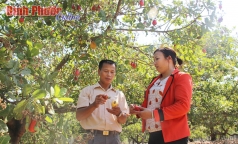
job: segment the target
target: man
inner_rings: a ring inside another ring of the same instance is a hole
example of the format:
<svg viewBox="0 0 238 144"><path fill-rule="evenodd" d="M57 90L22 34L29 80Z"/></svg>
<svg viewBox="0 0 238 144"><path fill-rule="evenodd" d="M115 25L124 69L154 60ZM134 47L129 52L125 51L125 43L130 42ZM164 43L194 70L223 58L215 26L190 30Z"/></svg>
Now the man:
<svg viewBox="0 0 238 144"><path fill-rule="evenodd" d="M116 72L116 63L111 60L102 60L99 64L98 74L100 78L98 83L84 88L81 92L78 99L76 117L80 123L82 127L93 134L93 139L89 140L87 144L120 144L120 139L119 135L122 130L121 124L125 123L127 119L129 112L129 108L126 101L124 94L120 91L114 89L111 84L115 76Z"/></svg>

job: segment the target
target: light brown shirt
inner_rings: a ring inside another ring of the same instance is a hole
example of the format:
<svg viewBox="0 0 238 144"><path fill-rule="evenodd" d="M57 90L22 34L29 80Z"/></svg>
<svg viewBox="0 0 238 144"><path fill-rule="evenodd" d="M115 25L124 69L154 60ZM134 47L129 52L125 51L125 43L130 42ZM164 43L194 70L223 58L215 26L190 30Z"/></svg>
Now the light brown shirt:
<svg viewBox="0 0 238 144"><path fill-rule="evenodd" d="M114 98L118 103L118 105L123 113L129 114L129 108L124 95L121 91L117 90L116 90L112 87L111 87L106 91L101 87L99 83L97 83L97 84L85 87L81 92L79 96L77 104L77 108L83 107L87 107L88 106L94 102L96 96L100 94L105 94L107 95L111 98L107 100L105 104L101 105L92 112L91 116L85 119L80 121L81 126L85 129L104 130L116 131L121 132L122 128L121 124L117 122L117 116L114 115L109 113L106 109L107 108L112 108L111 103Z"/></svg>

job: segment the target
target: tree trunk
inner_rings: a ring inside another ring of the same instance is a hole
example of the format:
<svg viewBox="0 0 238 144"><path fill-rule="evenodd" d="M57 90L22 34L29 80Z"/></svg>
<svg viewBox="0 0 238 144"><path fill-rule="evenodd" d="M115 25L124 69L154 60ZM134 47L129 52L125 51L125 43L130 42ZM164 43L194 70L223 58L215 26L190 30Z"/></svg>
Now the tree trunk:
<svg viewBox="0 0 238 144"><path fill-rule="evenodd" d="M17 120L13 118L12 120L11 118L11 120L7 122L8 130L10 137L11 137L10 142L12 144L19 144L21 138L25 132L26 131L25 128L26 121L25 119L21 120Z"/></svg>
<svg viewBox="0 0 238 144"><path fill-rule="evenodd" d="M209 136L211 136L211 141L215 141L216 139L216 135L217 134L213 133Z"/></svg>

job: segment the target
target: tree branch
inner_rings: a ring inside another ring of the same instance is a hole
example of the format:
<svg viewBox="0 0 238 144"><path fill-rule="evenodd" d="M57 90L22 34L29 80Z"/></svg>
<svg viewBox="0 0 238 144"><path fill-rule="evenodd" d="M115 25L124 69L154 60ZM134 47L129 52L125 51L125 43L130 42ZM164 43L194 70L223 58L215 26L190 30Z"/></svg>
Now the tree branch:
<svg viewBox="0 0 238 144"><path fill-rule="evenodd" d="M59 113L57 114L62 113L75 112L76 110L76 108L71 106L69 107L62 107L60 108L54 107L55 113Z"/></svg>
<svg viewBox="0 0 238 144"><path fill-rule="evenodd" d="M119 0L117 6L116 12L114 16L114 19L112 21L113 23L114 21L117 17L119 13L122 0Z"/></svg>
<svg viewBox="0 0 238 144"><path fill-rule="evenodd" d="M140 50L138 46L135 46L127 45L125 46L136 50L143 54L149 58L150 58L150 56L142 51L143 50ZM108 36L105 36L108 38L117 43L121 44L122 45L126 45L122 43L118 41L118 40Z"/></svg>
<svg viewBox="0 0 238 144"><path fill-rule="evenodd" d="M192 21L188 24L183 27L171 30L159 31L154 30L150 29L126 29L122 28L116 29L113 30L117 30L132 31L139 31L150 32L165 33L171 32L184 29L188 27L194 23L194 21L195 23L197 19L201 17L202 16L199 16L197 17Z"/></svg>
<svg viewBox="0 0 238 144"><path fill-rule="evenodd" d="M69 59L70 55L68 53L61 61L57 66L54 71L59 71L65 64L66 62L67 64L68 60L70 60L70 57Z"/></svg>
<svg viewBox="0 0 238 144"><path fill-rule="evenodd" d="M132 138L133 140L134 141L138 144L140 144L140 142L135 139L135 138L131 136L131 140Z"/></svg>

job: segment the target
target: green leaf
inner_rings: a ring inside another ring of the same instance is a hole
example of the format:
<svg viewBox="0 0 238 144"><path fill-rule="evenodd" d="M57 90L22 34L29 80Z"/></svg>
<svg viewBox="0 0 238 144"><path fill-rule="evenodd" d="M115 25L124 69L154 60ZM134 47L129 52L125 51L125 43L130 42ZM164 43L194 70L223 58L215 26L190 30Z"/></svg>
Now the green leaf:
<svg viewBox="0 0 238 144"><path fill-rule="evenodd" d="M138 23L137 26L138 28L143 29L145 28L144 24L142 23Z"/></svg>
<svg viewBox="0 0 238 144"><path fill-rule="evenodd" d="M20 87L23 87L26 83L27 85L27 81L24 77L20 76L13 76L13 80L16 85Z"/></svg>
<svg viewBox="0 0 238 144"><path fill-rule="evenodd" d="M61 97L65 95L67 93L67 89L65 88L61 88L60 91L60 95Z"/></svg>
<svg viewBox="0 0 238 144"><path fill-rule="evenodd" d="M0 72L0 82L7 87L9 87L11 85L11 81L9 77L6 75Z"/></svg>
<svg viewBox="0 0 238 144"><path fill-rule="evenodd" d="M55 97L59 97L60 95L60 87L57 85L55 85L54 88Z"/></svg>
<svg viewBox="0 0 238 144"><path fill-rule="evenodd" d="M95 41L96 45L98 46L102 43L102 39L101 38L97 38Z"/></svg>
<svg viewBox="0 0 238 144"><path fill-rule="evenodd" d="M11 139L9 135L3 135L5 136L1 136L0 139L0 144L9 144L10 139Z"/></svg>
<svg viewBox="0 0 238 144"><path fill-rule="evenodd" d="M26 84L25 86L24 84L23 91L23 96L26 96L31 92L32 88L30 84Z"/></svg>
<svg viewBox="0 0 238 144"><path fill-rule="evenodd" d="M53 122L51 118L48 116L46 116L45 119L47 122L52 123Z"/></svg>
<svg viewBox="0 0 238 144"><path fill-rule="evenodd" d="M172 13L169 13L168 18L170 21L172 18Z"/></svg>
<svg viewBox="0 0 238 144"><path fill-rule="evenodd" d="M17 53L17 57L21 60L25 59L24 58L24 54L22 53Z"/></svg>
<svg viewBox="0 0 238 144"><path fill-rule="evenodd" d="M31 50L33 46L32 42L29 40L26 41L26 42L30 49Z"/></svg>
<svg viewBox="0 0 238 144"><path fill-rule="evenodd" d="M130 64L130 62L131 61L127 60L125 62L126 65Z"/></svg>
<svg viewBox="0 0 238 144"><path fill-rule="evenodd" d="M5 66L8 68L13 68L15 64L15 61L14 60L10 60Z"/></svg>
<svg viewBox="0 0 238 144"><path fill-rule="evenodd" d="M41 89L37 89L37 90L33 92L32 96L37 99L41 99L45 97L47 93L45 90Z"/></svg>
<svg viewBox="0 0 238 144"><path fill-rule="evenodd" d="M101 10L100 10L98 14L98 17L106 17L106 15L105 11Z"/></svg>
<svg viewBox="0 0 238 144"><path fill-rule="evenodd" d="M20 73L24 75L28 75L31 74L31 70L28 68L24 68L26 69L23 69Z"/></svg>
<svg viewBox="0 0 238 144"><path fill-rule="evenodd" d="M8 128L6 124L5 122L4 124L4 121L0 119L0 133L4 133L8 132Z"/></svg>
<svg viewBox="0 0 238 144"><path fill-rule="evenodd" d="M2 116L4 118L8 116L8 115L12 113L13 107L13 105L7 105L7 107L3 110L0 109L0 116Z"/></svg>
<svg viewBox="0 0 238 144"><path fill-rule="evenodd" d="M33 48L31 51L31 57L33 57L39 54L39 49Z"/></svg>
<svg viewBox="0 0 238 144"><path fill-rule="evenodd" d="M48 144L53 144L55 141L56 136L54 135L56 135L52 130L50 133L50 136L48 140L47 141Z"/></svg>
<svg viewBox="0 0 238 144"><path fill-rule="evenodd" d="M40 104L36 103L34 106L36 112L40 113L41 114L45 114L45 107Z"/></svg>
<svg viewBox="0 0 238 144"><path fill-rule="evenodd" d="M56 72L54 72L49 75L49 79L52 80L55 78L56 78L56 77L58 74L57 70Z"/></svg>
<svg viewBox="0 0 238 144"><path fill-rule="evenodd" d="M57 127L60 129L64 128L63 127L63 121L64 123L63 117L60 117L60 119L57 124Z"/></svg>
<svg viewBox="0 0 238 144"><path fill-rule="evenodd" d="M15 119L19 120L22 119L22 115L23 117L22 112L25 108L27 104L27 101L25 100L23 100L19 102L13 110L13 112L15 115Z"/></svg>
<svg viewBox="0 0 238 144"><path fill-rule="evenodd" d="M60 98L57 99L64 101L65 102L73 102L75 101L71 98L62 97Z"/></svg>
<svg viewBox="0 0 238 144"><path fill-rule="evenodd" d="M36 49L42 49L43 48L43 44L41 43L36 43L35 46Z"/></svg>

